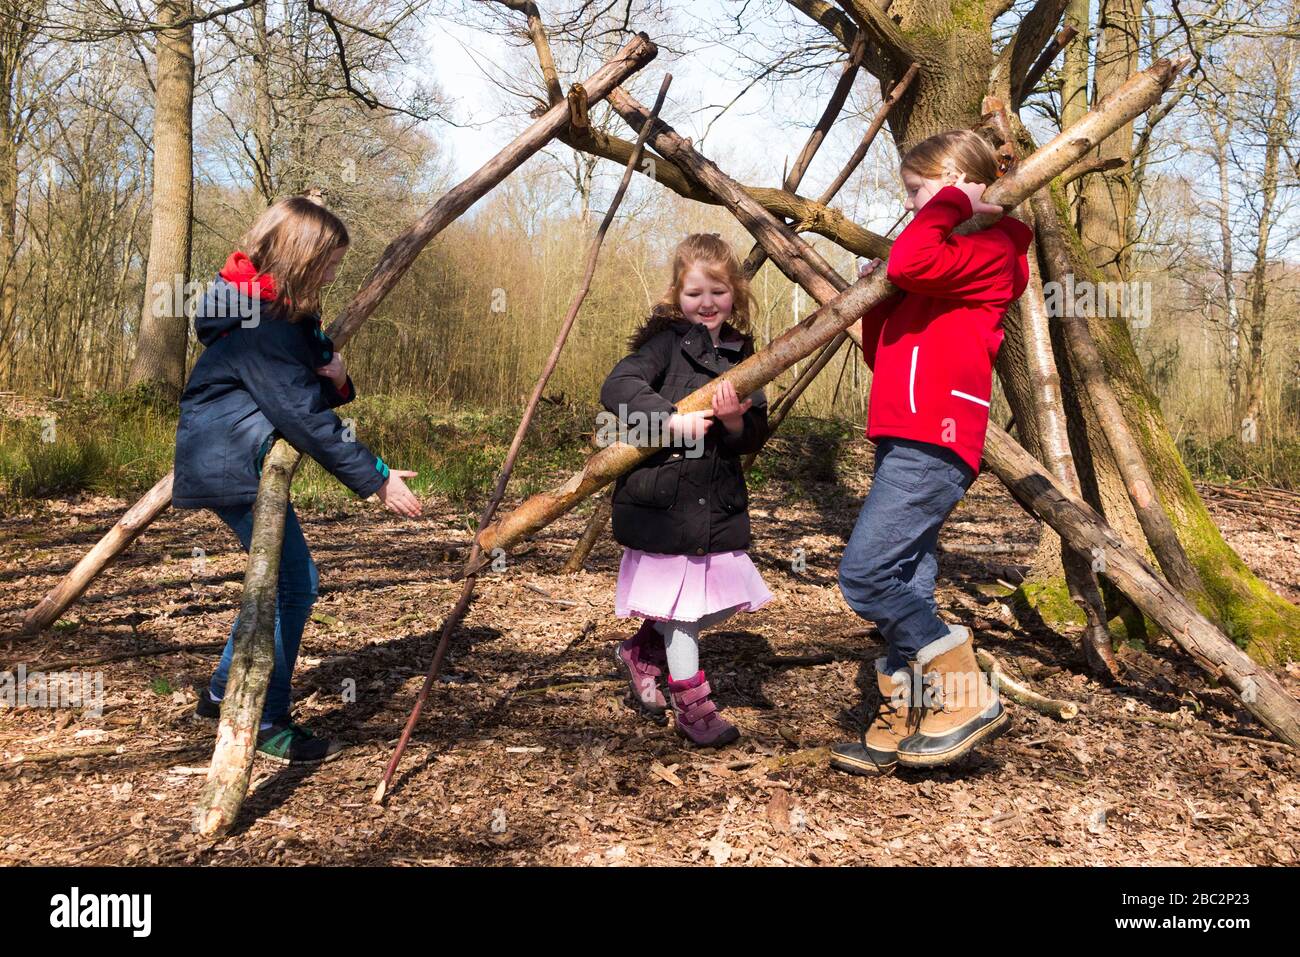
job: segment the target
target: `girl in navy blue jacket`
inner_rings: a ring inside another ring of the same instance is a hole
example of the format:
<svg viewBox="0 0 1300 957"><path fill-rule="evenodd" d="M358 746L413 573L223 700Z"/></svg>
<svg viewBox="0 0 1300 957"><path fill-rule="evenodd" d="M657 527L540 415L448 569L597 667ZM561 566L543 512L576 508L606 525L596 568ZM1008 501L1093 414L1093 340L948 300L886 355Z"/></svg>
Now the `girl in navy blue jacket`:
<svg viewBox="0 0 1300 957"><path fill-rule="evenodd" d="M420 504L403 481L416 473L392 469L353 437L333 409L356 396L351 378L320 323L319 289L332 281L350 242L346 227L334 215L303 196L279 201L259 216L206 293L194 316L196 335L206 348L196 363L183 394L175 450L173 505L179 508L209 507L234 531L246 552L252 535L253 510L263 459L277 437L314 459L360 497L376 495L387 508L408 518L420 514ZM317 594L317 572L291 504L287 510L278 582L274 664L258 738L258 751L282 763L314 763L334 758L341 745L314 735L290 721L291 680L302 632ZM218 719L233 653L237 617L218 668L201 694L195 713L204 719Z"/></svg>

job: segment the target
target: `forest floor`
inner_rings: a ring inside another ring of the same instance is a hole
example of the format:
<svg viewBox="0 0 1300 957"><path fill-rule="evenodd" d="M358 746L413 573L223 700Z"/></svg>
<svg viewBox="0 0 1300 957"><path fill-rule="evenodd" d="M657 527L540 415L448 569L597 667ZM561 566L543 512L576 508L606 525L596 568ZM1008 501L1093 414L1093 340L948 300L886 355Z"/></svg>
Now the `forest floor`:
<svg viewBox="0 0 1300 957"><path fill-rule="evenodd" d="M297 714L312 728L352 743L337 761L304 771L256 761L253 789L234 833L208 846L191 833L190 820L213 744L212 730L191 720L195 684L207 680L238 602L244 562L233 537L211 513L169 511L45 636L21 643L0 638L0 670L102 672L104 714L29 707L0 715L0 864L916 864L1300 864L1300 754L1276 742L1165 637L1121 650L1126 684L1110 689L1089 678L1072 643L1013 616L996 581L1031 555L1040 531L993 479L982 476L945 528L939 601L947 617L967 622L1008 671L1041 692L1080 703L1080 716L1064 723L1012 704L1013 728L959 767L869 780L836 773L820 749L854 737L863 713L874 706L872 665L880 638L846 609L836 587L836 564L869 480L861 439L830 482L767 482L754 496L755 558L777 599L704 635L702 664L742 739L722 752L697 751L626 709L611 658L612 643L631 629L612 612L619 548L607 537L576 577L558 572L585 517L568 515L481 585L383 808L369 801L431 660L439 624L458 592L459 557L446 543L467 541L464 509L429 501L422 520L404 521L365 504L302 516L322 576L317 614L306 630L295 682ZM124 501L89 495L43 502L0 518L0 634L5 634L122 512ZM1300 601L1300 523L1259 516L1235 502L1210 506L1230 542L1257 572L1292 601ZM1300 670L1292 664L1279 677L1300 694ZM799 548L807 567L791 570Z"/></svg>

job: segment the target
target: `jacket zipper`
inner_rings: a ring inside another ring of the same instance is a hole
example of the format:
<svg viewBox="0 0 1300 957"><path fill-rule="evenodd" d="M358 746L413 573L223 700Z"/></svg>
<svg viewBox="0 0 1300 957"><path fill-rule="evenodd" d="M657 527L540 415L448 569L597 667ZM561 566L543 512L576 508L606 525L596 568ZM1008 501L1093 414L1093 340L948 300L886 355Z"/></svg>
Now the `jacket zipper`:
<svg viewBox="0 0 1300 957"><path fill-rule="evenodd" d="M909 401L912 414L916 414L917 410L915 400L915 381L919 348L919 345L913 347L911 359L911 366L909 378Z"/></svg>

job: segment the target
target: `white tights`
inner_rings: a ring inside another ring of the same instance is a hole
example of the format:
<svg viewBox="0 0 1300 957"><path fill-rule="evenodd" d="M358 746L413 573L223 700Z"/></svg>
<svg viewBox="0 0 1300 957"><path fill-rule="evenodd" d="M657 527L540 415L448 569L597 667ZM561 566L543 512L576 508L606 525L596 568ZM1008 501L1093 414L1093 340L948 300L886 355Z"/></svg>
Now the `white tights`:
<svg viewBox="0 0 1300 957"><path fill-rule="evenodd" d="M655 626L664 637L670 678L676 682L692 678L699 672L698 636L702 630L717 624L733 615L739 606L712 613L694 621L669 620L654 622Z"/></svg>

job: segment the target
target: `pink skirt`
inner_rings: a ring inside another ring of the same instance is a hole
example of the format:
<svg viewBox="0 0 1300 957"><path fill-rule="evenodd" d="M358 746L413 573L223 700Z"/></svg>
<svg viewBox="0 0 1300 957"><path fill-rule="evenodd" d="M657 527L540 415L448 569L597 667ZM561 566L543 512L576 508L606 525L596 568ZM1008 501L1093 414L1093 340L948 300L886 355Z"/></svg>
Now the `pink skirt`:
<svg viewBox="0 0 1300 957"><path fill-rule="evenodd" d="M624 548L616 591L615 612L618 617L638 616L660 620L696 621L708 614L732 608L742 611L754 611L774 599L747 553L741 550L701 555L665 555Z"/></svg>

